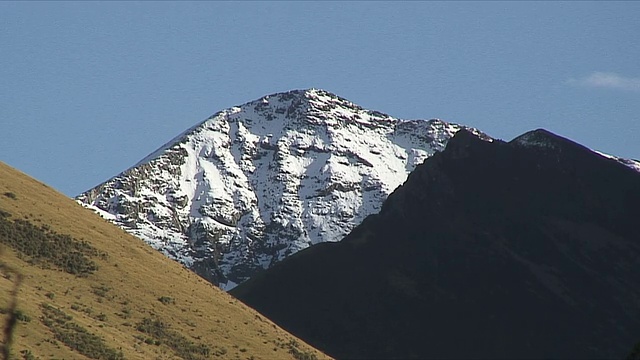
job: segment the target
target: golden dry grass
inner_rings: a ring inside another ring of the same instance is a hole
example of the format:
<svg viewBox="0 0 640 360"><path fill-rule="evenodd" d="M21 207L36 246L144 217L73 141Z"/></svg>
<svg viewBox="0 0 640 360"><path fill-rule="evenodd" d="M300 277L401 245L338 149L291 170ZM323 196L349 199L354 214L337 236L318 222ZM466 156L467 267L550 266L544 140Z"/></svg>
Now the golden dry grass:
<svg viewBox="0 0 640 360"><path fill-rule="evenodd" d="M147 318L159 319L170 324L171 328L195 343L208 345L212 350L211 358L249 359L281 359L294 358L290 351L292 341L297 341L301 352L322 358L326 356L297 339L237 300L125 232L46 185L0 162L0 209L12 214L11 219L27 219L36 225L46 224L59 233L86 240L100 251L109 254L104 258L94 258L100 268L97 272L82 279L55 269L44 269L21 260L13 250L4 246L0 255L0 262L19 271L24 277L18 296L18 309L31 318L31 322L18 322L11 351L15 358L22 358L21 351L27 351L41 359L81 359L86 358L54 339L52 332L42 322L42 304L50 304L72 316L74 322L100 337L111 347L122 351L126 359L175 359L177 354L165 345L148 344L143 341L146 336L136 329L136 324ZM5 308L8 302L12 279L0 276L0 307ZM157 300L162 297L172 298L174 302Z"/></svg>

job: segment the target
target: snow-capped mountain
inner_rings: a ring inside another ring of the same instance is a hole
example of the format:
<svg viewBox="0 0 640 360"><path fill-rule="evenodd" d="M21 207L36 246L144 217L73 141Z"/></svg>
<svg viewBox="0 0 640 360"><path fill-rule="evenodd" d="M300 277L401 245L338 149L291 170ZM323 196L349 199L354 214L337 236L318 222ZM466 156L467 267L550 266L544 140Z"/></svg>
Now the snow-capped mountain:
<svg viewBox="0 0 640 360"><path fill-rule="evenodd" d="M487 140L493 140L475 129L438 120L400 120L379 112L365 109L326 91L311 88L270 95L249 103L221 111L178 136L131 168L100 185L78 196L77 200L174 259L179 261L213 283L227 290L290 255L313 244L329 241L339 241L367 216L378 212L385 198L403 182L414 168L436 152L443 150L448 140L463 127ZM615 158L629 166L640 168L639 163Z"/></svg>
<svg viewBox="0 0 640 360"><path fill-rule="evenodd" d="M400 120L379 112L365 109L326 91L311 89L274 94L246 104L221 111L178 136L131 168L102 184L78 196L77 200L174 259L179 261L213 283L227 290L290 255L313 244L329 241L339 241L367 216L378 212L385 198L403 182L414 168L436 152L443 150L447 142L458 130L465 128L487 140L493 140L478 130L438 120ZM631 167L640 168L639 162L615 158Z"/></svg>
<svg viewBox="0 0 640 360"><path fill-rule="evenodd" d="M270 95L244 105L221 111L183 133L128 170L77 197L80 202L94 209L116 224L225 289L230 289L259 270L267 268L289 255L316 243L339 240L368 215L378 212L382 203L395 188L404 182L409 172L435 152L443 150L447 142L462 126L438 120L421 120L403 121L378 112L364 109L327 91L312 89Z"/></svg>

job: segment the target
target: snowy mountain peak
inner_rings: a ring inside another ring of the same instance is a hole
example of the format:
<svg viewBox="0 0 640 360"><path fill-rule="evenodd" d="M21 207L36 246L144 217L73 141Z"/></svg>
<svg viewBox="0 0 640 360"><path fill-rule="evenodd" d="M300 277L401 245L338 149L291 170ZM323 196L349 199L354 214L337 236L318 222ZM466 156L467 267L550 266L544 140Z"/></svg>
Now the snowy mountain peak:
<svg viewBox="0 0 640 360"><path fill-rule="evenodd" d="M435 119L402 121L380 112L365 109L341 97L320 89L309 89L273 94L248 103L221 111L184 132L126 171L77 197L79 201L171 257L181 262L212 282L228 289L301 249L320 242L340 240L367 216L378 211L385 198L406 179L409 172L437 151L443 150L447 142L462 126ZM489 138L475 129L468 129L475 134Z"/></svg>

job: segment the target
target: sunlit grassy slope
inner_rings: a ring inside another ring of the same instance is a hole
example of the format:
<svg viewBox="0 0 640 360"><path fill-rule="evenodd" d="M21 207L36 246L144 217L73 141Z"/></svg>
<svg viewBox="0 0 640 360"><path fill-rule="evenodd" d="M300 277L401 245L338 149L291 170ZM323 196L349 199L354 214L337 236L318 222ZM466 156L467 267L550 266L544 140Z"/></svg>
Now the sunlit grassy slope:
<svg viewBox="0 0 640 360"><path fill-rule="evenodd" d="M98 265L98 270L84 277L75 276L45 262L28 262L32 257L21 255L14 246L0 245L0 262L5 269L0 276L0 304L4 324L11 299L10 293L17 277L5 268L11 268L21 274L23 279L17 298L17 309L20 315L13 335L12 358L69 359L84 359L81 353L96 354L93 358L160 359L186 358L191 359L227 358L234 359L300 359L325 358L323 354L300 341L240 302L123 231L49 187L0 162L0 210L10 214L8 221L25 220L38 227L46 225L55 233L69 235L75 240L88 242L100 254L89 258ZM69 344L79 343L83 350L73 350Z"/></svg>

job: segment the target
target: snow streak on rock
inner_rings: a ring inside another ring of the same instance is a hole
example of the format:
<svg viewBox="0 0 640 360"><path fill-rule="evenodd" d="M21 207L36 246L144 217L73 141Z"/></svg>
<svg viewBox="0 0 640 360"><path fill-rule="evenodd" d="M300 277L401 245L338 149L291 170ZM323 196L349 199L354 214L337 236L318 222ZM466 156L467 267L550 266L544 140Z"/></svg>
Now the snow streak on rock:
<svg viewBox="0 0 640 360"><path fill-rule="evenodd" d="M222 288L229 289L261 270L304 248L320 242L340 240L368 215L378 212L384 199L405 180L409 172L435 152L443 150L447 142L462 126L435 120L402 121L381 113L364 109L342 98L322 90L310 89L270 95L244 105L221 111L177 137L130 169L77 197L79 201L172 258L179 261Z"/></svg>
<svg viewBox="0 0 640 360"><path fill-rule="evenodd" d="M637 160L621 158L616 156L610 155L596 150L592 150L602 156L619 162L624 165L629 167L634 170L640 172L640 161Z"/></svg>

